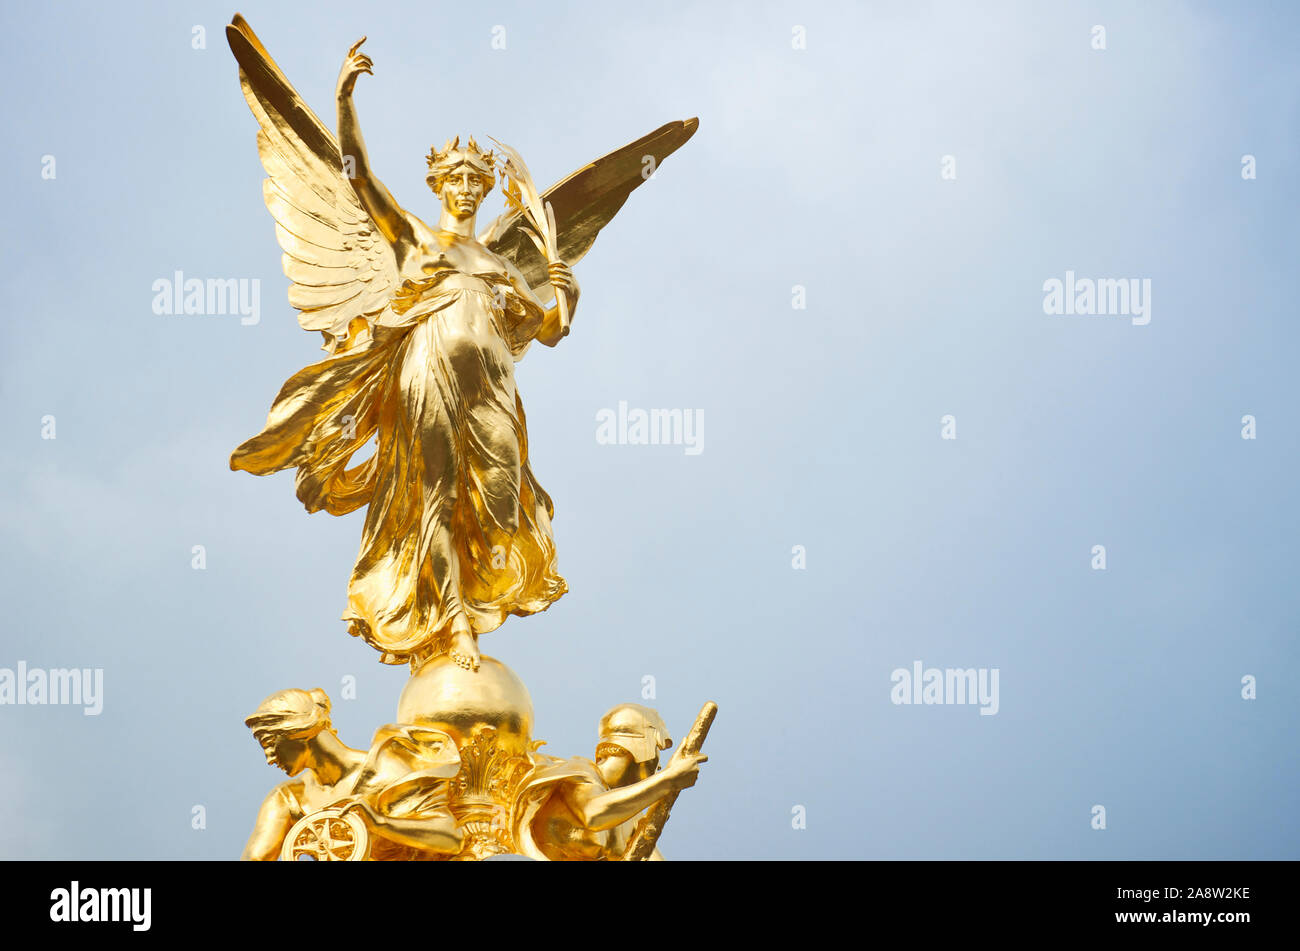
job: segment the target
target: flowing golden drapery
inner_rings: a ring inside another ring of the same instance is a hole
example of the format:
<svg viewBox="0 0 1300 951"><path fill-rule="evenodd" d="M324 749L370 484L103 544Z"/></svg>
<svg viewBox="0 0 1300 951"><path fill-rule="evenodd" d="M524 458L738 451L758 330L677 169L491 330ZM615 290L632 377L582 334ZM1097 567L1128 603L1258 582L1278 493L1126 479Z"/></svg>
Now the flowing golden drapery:
<svg viewBox="0 0 1300 951"><path fill-rule="evenodd" d="M309 510L341 515L369 504L360 550L348 587L348 629L382 652L384 663L400 663L446 652L449 624L463 610L476 634L497 629L509 614L525 615L546 609L568 589L557 570L551 523L554 507L529 467L525 419L512 368L539 329L543 316L536 303L518 294L503 271L469 275L446 268L425 279L405 281L375 323L367 343L301 370L285 384L272 406L265 429L233 452L230 467L262 475L296 466L298 497ZM376 452L364 462L349 469L351 455L376 436Z"/></svg>

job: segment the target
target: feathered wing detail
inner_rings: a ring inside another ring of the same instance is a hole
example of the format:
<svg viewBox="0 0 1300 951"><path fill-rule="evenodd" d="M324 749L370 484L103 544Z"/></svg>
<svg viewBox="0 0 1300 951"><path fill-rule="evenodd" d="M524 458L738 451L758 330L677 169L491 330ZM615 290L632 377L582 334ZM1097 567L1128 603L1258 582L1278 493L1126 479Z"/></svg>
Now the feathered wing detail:
<svg viewBox="0 0 1300 951"><path fill-rule="evenodd" d="M337 141L289 83L241 15L225 28L228 41L238 63L241 86L250 108L259 123L258 152L268 176L263 185L264 200L276 222L276 235L282 248L284 274L292 281L288 293L290 304L300 311L299 322L304 329L322 331L329 352L347 351L372 317L386 306L399 281L393 253L361 205L346 177Z"/></svg>
<svg viewBox="0 0 1300 951"><path fill-rule="evenodd" d="M588 164L546 190L540 198L553 208L556 223L559 257L571 266L587 253L602 228L612 219L634 189L646 180L646 169L654 170L693 135L698 126L698 118L669 122L645 136ZM510 210L495 220L479 237L480 243L515 263L535 293L549 284L546 259L531 238L520 211ZM646 161L653 156L653 167Z"/></svg>

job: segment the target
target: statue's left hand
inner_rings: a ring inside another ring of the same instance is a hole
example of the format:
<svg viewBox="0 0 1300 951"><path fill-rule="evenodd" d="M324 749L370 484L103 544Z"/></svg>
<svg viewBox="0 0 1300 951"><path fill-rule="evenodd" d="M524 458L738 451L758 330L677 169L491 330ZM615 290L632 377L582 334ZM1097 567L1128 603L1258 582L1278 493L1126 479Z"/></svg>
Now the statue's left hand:
<svg viewBox="0 0 1300 951"><path fill-rule="evenodd" d="M579 285L569 265L563 262L553 262L548 265L548 271L551 285L556 288L557 293L563 291L568 297L570 304L576 303L580 292Z"/></svg>

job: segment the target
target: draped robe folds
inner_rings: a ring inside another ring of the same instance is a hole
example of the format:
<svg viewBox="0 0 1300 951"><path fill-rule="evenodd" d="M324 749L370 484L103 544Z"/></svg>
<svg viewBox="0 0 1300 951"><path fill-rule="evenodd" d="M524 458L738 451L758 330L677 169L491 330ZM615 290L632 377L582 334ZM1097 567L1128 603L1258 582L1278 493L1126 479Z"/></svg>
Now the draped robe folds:
<svg viewBox="0 0 1300 951"><path fill-rule="evenodd" d="M390 663L416 662L447 650L450 623L463 610L476 634L497 629L509 614L525 615L544 610L568 590L557 570L551 523L554 507L529 467L524 411L515 386L513 365L539 330L543 315L536 303L518 294L503 271L468 275L446 267L423 279L406 281L374 322L368 341L300 371L285 384L271 408L266 428L232 453L231 467L260 475L297 467L297 496L309 510L341 515L368 504L360 550L349 584L345 621ZM376 436L376 451L364 463L348 468L351 455Z"/></svg>

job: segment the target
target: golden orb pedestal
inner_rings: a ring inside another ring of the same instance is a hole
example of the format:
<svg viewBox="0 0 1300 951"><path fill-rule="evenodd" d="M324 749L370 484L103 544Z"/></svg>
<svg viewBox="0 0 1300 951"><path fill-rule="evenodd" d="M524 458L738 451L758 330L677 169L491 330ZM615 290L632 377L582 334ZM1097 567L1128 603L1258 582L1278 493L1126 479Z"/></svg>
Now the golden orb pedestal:
<svg viewBox="0 0 1300 951"><path fill-rule="evenodd" d="M462 763L459 774L448 784L448 805L466 839L458 860L478 860L516 852L511 831L511 814L519 784L532 767L529 755L538 744L532 740L533 706L526 687L511 669L494 658L483 656L478 671L465 670L445 655L430 660L412 675L398 700L398 722L443 731L455 740Z"/></svg>

